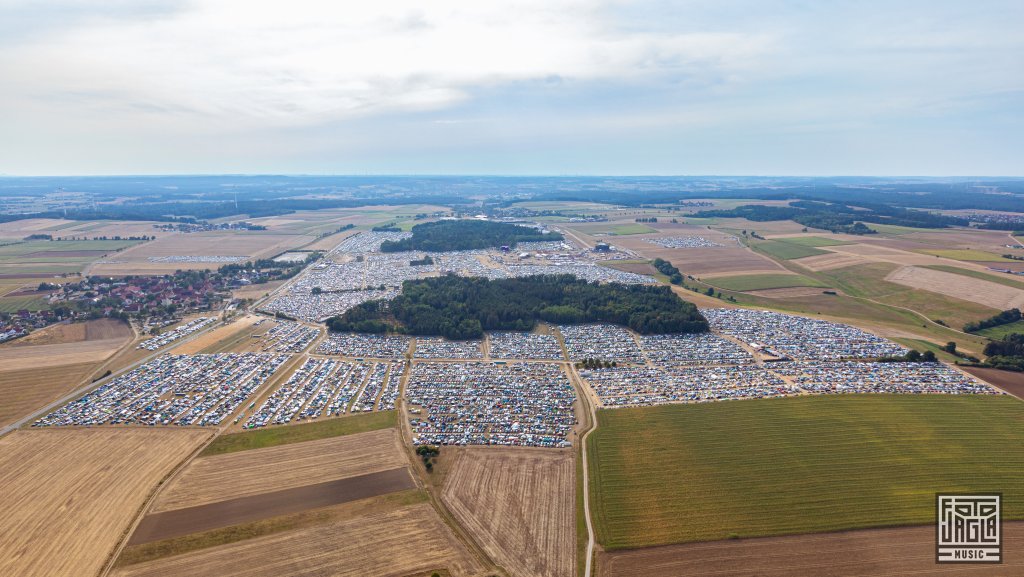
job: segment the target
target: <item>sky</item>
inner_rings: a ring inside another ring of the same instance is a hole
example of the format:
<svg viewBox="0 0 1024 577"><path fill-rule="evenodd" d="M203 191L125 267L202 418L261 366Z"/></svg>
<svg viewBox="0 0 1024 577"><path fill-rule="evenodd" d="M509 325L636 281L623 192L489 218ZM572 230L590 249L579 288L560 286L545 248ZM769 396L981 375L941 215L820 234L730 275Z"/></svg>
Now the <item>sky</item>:
<svg viewBox="0 0 1024 577"><path fill-rule="evenodd" d="M279 173L311 174L790 175L1023 175L1024 161L1024 3L1019 0L702 0L642 1L522 0L333 2L305 0L0 0L0 174L25 175Z"/></svg>

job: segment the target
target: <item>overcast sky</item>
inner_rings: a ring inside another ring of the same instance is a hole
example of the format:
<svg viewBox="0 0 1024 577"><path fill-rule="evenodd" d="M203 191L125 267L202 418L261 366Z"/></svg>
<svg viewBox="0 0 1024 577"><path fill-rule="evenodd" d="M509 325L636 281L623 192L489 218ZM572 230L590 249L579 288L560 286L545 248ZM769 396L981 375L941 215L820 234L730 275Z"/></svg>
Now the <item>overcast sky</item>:
<svg viewBox="0 0 1024 577"><path fill-rule="evenodd" d="M374 1L150 0L0 0L0 174L272 173L677 174L1024 175L1024 3L1020 0L763 0L593 1L571 0Z"/></svg>

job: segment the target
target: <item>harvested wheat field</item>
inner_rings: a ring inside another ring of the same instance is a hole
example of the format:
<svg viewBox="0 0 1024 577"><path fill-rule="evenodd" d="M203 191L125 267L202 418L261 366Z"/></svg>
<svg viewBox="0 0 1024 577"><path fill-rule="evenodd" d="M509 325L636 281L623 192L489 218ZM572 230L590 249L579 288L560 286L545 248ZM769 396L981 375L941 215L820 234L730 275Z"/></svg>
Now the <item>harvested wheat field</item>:
<svg viewBox="0 0 1024 577"><path fill-rule="evenodd" d="M791 262L801 265L813 271L821 271L837 269L866 263L871 261L863 257L856 255L831 252L828 254L816 255L792 260Z"/></svg>
<svg viewBox="0 0 1024 577"><path fill-rule="evenodd" d="M3 371L36 368L56 362L63 364L73 364L91 362L97 362L107 359L125 343L126 339L122 338L40 345L21 347L0 347L0 366Z"/></svg>
<svg viewBox="0 0 1024 577"><path fill-rule="evenodd" d="M16 341L0 346L0 399L0 426L6 426L75 390L106 360L129 341L128 326L104 321L90 329L89 324L59 325L38 331L24 339L35 337L43 342L52 341L56 344L23 344ZM120 332L121 338L102 338L98 340L82 340L77 342L55 342L93 337L107 337Z"/></svg>
<svg viewBox="0 0 1024 577"><path fill-rule="evenodd" d="M158 482L209 436L208 432L198 430L99 429L95 430L50 430L17 431L0 439L0 485L3 489L4 530L0 535L0 575L35 575L80 577L97 574Z"/></svg>
<svg viewBox="0 0 1024 577"><path fill-rule="evenodd" d="M112 319L89 320L85 323L57 324L35 331L24 337L15 340L0 347L0 351L10 347L19 347L31 345L39 345L60 344L113 339L126 339L132 336L131 328L125 323Z"/></svg>
<svg viewBox="0 0 1024 577"><path fill-rule="evenodd" d="M0 371L0 395L3 395L4 402L0 404L0 426L6 426L74 390L97 367L97 363L88 362L73 364L49 364L39 367Z"/></svg>
<svg viewBox="0 0 1024 577"><path fill-rule="evenodd" d="M329 575L333 577L403 577L445 568L455 577L479 574L485 569L452 534L429 505L419 504L388 512L369 514L323 525L283 532L126 567L111 573L117 577L179 577L183 575L206 575L222 577L319 577Z"/></svg>
<svg viewBox="0 0 1024 577"><path fill-rule="evenodd" d="M447 476L442 499L463 527L480 542L489 556L513 577L561 577L575 574L576 521L575 496L575 470L572 453L568 451L521 449L468 449L459 454L457 463Z"/></svg>
<svg viewBox="0 0 1024 577"><path fill-rule="evenodd" d="M938 270L909 266L905 266L888 273L884 280L906 286L935 292L1002 310L1024 307L1024 290L993 282Z"/></svg>
<svg viewBox="0 0 1024 577"><path fill-rule="evenodd" d="M949 575L979 577L1024 574L1024 557L1008 553L1024 550L1024 522L1007 522L1002 525L1005 559L1002 565L970 565L940 566L935 563L935 525L901 528L841 532L796 536L732 540L600 553L598 559L598 576L603 577L622 577L640 575L647 577L680 577L713 575L717 577L790 577L797 576L820 577L891 577L901 575Z"/></svg>
<svg viewBox="0 0 1024 577"><path fill-rule="evenodd" d="M391 428L344 436L198 458L191 462L154 503L151 513L196 506L241 497L388 470L407 465L396 430Z"/></svg>

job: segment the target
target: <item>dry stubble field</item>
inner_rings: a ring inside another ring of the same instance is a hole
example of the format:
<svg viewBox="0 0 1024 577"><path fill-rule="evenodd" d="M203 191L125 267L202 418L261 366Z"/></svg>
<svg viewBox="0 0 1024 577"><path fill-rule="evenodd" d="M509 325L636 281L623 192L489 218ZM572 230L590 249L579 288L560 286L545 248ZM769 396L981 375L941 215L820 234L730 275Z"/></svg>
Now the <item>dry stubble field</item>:
<svg viewBox="0 0 1024 577"><path fill-rule="evenodd" d="M1001 310L1024 307L1024 290L984 280L943 271L911 266L907 266L895 270L886 276L884 280L913 288L922 289L973 302Z"/></svg>
<svg viewBox="0 0 1024 577"><path fill-rule="evenodd" d="M151 509L152 513L190 507L236 498L388 470L407 465L396 430L390 428L357 434L198 458L190 463L158 498Z"/></svg>
<svg viewBox="0 0 1024 577"><path fill-rule="evenodd" d="M0 346L0 407L0 426L8 424L73 390L94 370L128 341L130 332L127 326L107 320L69 325L58 325L38 331L24 338Z"/></svg>
<svg viewBox="0 0 1024 577"><path fill-rule="evenodd" d="M5 529L0 535L0 575L35 575L79 577L97 574L153 488L168 472L206 439L210 432L197 430L111 429L79 430L17 431L0 439L0 482Z"/></svg>
<svg viewBox="0 0 1024 577"><path fill-rule="evenodd" d="M575 470L572 451L503 449L468 449L459 454L457 463L447 476L442 499L463 527L480 542L489 556L513 577L559 577L575 575L576 520L575 497Z"/></svg>
<svg viewBox="0 0 1024 577"><path fill-rule="evenodd" d="M455 577L478 575L485 569L452 534L428 504L418 504L391 511L367 514L323 525L283 532L125 567L114 572L115 577L179 577L183 575L215 575L219 577L319 577L329 575L333 577L403 577L445 568Z"/></svg>

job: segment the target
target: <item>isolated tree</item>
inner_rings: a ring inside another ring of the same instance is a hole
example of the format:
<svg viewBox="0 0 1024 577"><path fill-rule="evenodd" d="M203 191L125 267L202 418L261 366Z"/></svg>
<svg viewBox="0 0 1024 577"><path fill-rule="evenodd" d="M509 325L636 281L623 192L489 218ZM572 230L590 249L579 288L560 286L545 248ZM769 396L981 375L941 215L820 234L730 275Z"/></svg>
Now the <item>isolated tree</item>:
<svg viewBox="0 0 1024 577"><path fill-rule="evenodd" d="M950 340L942 349L951 354L956 354L957 350L957 343Z"/></svg>

